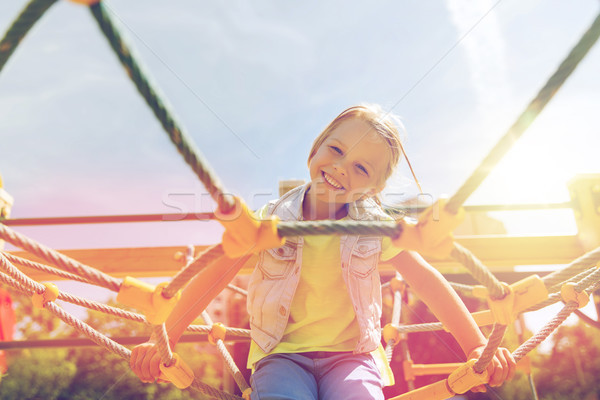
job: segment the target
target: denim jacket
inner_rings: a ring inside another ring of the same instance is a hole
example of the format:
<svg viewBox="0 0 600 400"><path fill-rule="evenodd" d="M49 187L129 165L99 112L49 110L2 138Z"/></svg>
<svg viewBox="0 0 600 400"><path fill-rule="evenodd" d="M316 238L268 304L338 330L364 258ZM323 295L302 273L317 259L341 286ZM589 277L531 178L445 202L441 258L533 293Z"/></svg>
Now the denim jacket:
<svg viewBox="0 0 600 400"><path fill-rule="evenodd" d="M250 278L247 306L250 317L251 337L262 350L268 353L280 342L287 324L292 302L300 277L302 262L303 237L287 237L284 246L263 251L259 255L259 260ZM372 351L378 347L381 337L381 329L380 320L382 311L381 284L377 266L381 251L381 236L369 236L341 235L340 240L340 249L342 274L358 321L360 336L353 353L364 353ZM309 183L287 193L278 200L268 203L267 215L277 215L282 221L291 221L302 220L302 202ZM352 220L380 220L389 219L372 199L349 204L348 215Z"/></svg>

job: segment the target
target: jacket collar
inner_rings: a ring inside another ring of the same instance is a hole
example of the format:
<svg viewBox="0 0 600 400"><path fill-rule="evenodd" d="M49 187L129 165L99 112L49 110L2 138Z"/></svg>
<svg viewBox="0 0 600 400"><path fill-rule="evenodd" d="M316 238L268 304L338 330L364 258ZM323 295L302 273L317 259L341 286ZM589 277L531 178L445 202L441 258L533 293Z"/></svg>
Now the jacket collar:
<svg viewBox="0 0 600 400"><path fill-rule="evenodd" d="M295 188L283 195L275 204L272 213L279 216L283 220L303 220L302 213L302 208L305 194L310 186L310 182ZM359 221L364 220L372 220L381 214L382 210L373 199L369 198L364 200L360 200L348 204L348 218Z"/></svg>

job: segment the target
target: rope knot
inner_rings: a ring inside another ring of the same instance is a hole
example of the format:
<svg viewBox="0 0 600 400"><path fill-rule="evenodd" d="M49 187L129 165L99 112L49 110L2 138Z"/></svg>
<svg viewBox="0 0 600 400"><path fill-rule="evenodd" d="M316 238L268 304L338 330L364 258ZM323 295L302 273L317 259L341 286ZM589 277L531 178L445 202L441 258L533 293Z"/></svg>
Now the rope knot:
<svg viewBox="0 0 600 400"><path fill-rule="evenodd" d="M55 284L51 283L42 283L45 287L44 291L40 293L35 292L32 296L32 300L34 307L41 309L45 308L46 304L49 302L55 301L58 297L59 293L59 290Z"/></svg>

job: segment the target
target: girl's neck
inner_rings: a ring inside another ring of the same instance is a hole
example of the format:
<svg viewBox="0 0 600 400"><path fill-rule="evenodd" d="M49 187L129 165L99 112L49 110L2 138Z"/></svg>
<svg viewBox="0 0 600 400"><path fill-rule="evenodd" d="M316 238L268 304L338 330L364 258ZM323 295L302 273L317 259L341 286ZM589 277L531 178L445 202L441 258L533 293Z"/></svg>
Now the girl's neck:
<svg viewBox="0 0 600 400"><path fill-rule="evenodd" d="M342 204L331 203L320 201L313 195L311 195L310 186L305 193L302 205L303 220L340 220L347 216L348 212L348 204L340 203Z"/></svg>

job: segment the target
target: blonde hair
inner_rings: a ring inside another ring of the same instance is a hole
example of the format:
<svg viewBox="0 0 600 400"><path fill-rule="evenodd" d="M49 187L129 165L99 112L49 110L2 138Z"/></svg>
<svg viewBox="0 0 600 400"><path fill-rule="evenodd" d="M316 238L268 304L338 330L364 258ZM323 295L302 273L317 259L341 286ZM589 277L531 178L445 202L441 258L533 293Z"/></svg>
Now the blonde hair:
<svg viewBox="0 0 600 400"><path fill-rule="evenodd" d="M311 161L324 141L331 135L332 131L344 121L353 118L359 118L369 124L375 132L389 144L390 154L390 161L383 177L383 184L390 177L399 161L400 157L404 152L400 136L399 128L404 132L404 128L400 121L392 114L383 110L379 105L373 104L360 104L362 105L353 106L341 112L317 137L314 141L308 159L308 164Z"/></svg>

